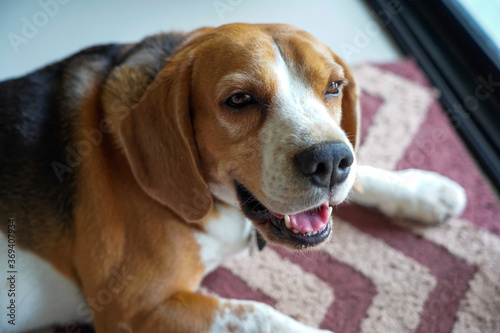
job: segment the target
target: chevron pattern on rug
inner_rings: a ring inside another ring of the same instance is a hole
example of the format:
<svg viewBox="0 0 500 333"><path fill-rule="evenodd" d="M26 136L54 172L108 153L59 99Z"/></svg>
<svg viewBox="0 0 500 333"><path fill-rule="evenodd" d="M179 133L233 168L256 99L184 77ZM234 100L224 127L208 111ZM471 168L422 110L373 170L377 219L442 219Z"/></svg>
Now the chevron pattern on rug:
<svg viewBox="0 0 500 333"><path fill-rule="evenodd" d="M438 95L412 60L403 60L392 64L382 65L363 65L356 68L355 73L362 90L363 136L359 154L360 163L395 170L417 168L438 172L460 183L467 191L468 205L462 217L438 226L423 226L410 221L388 219L375 210L345 203L335 211L334 236L320 251L296 254L271 246L250 257L231 261L208 276L203 283L203 291L224 297L262 301L305 323L341 333L500 333L500 204L491 189L476 167L436 99Z"/></svg>
<svg viewBox="0 0 500 333"><path fill-rule="evenodd" d="M380 65L361 65L354 70L362 91L361 103L363 116L361 145L358 155L361 163L393 170L416 168L438 172L460 183L467 192L468 204L461 218L451 220L439 226L423 226L410 221L389 219L374 210L347 203L336 209L334 221L334 237L318 251L296 254L271 245L249 257L232 260L206 277L201 288L201 292L228 298L256 300L264 302L305 323L343 333L500 333L500 204L457 135L437 100L438 95L412 60L403 60L395 63ZM81 326L80 332L93 332L89 326ZM54 332L66 332L63 327Z"/></svg>

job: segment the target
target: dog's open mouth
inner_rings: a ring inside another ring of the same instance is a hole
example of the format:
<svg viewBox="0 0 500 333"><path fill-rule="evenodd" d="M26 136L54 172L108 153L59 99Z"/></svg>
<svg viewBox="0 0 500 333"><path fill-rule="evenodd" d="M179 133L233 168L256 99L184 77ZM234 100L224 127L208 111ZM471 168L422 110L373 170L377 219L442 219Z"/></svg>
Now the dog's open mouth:
<svg viewBox="0 0 500 333"><path fill-rule="evenodd" d="M236 190L242 210L249 219L260 224L268 223L271 233L282 241L288 242L301 248L316 246L327 239L331 231L330 217L332 209L327 201L315 208L292 215L284 215L273 212L267 208L243 185L237 181L235 181Z"/></svg>

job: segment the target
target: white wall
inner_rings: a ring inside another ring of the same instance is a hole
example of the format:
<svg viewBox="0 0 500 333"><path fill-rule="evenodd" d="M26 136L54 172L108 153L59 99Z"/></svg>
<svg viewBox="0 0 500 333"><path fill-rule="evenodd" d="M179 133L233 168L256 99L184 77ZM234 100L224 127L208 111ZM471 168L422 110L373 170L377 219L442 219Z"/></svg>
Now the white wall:
<svg viewBox="0 0 500 333"><path fill-rule="evenodd" d="M203 26L216 26L232 22L267 23L291 23L310 32L326 43L349 63L369 61L384 62L396 59L400 56L387 37L375 24L370 12L361 0L255 0L198 0L190 1L142 0L91 0L87 1L69 0L0 0L0 80L21 75L49 63L63 58L85 47L100 43L137 41L148 35L162 31L177 30L189 30Z"/></svg>

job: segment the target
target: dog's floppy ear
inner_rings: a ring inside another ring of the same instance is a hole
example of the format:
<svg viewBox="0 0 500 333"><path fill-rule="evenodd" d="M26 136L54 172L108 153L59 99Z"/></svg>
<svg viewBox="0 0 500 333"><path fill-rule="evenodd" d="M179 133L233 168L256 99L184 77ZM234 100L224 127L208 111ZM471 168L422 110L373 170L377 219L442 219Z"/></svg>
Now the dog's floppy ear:
<svg viewBox="0 0 500 333"><path fill-rule="evenodd" d="M119 124L118 135L135 178L145 192L160 203L167 206L186 221L192 222L201 220L212 207L213 202L209 188L202 175L200 168L200 162L194 136L190 111L190 90L192 57L185 52L185 56L175 56L169 60L148 87L138 103L130 109L129 114Z"/></svg>
<svg viewBox="0 0 500 333"><path fill-rule="evenodd" d="M359 91L354 76L349 68L338 56L334 56L336 61L343 67L345 76L349 82L343 89L342 106L342 112L341 127L348 137L355 151L356 151L359 145L361 129L361 119L359 97Z"/></svg>
<svg viewBox="0 0 500 333"><path fill-rule="evenodd" d="M343 67L345 76L349 82L344 88L342 100L342 109L341 128L343 129L352 145L355 153L359 146L361 131L361 115L359 97L359 90L352 72L338 56L334 55L335 60ZM353 186L353 189L363 194L363 188L358 178L357 178Z"/></svg>

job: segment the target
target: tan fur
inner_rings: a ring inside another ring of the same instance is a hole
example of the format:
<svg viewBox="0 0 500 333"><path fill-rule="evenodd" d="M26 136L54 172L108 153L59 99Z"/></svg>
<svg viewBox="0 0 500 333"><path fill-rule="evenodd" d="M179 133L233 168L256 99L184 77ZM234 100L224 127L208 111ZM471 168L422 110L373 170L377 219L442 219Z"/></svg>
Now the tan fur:
<svg viewBox="0 0 500 333"><path fill-rule="evenodd" d="M106 289L113 271L118 271L130 278L130 284L106 307L106 311L94 313L97 332L107 332L113 330L118 322L142 317L144 313L154 312L157 306L178 292L195 290L202 278L204 267L200 264L198 256L199 247L194 239L191 226L180 220L166 207L154 200L144 192L136 182L125 157L114 148L114 144L110 135L106 135L102 144L95 148L91 156L84 161L81 171L79 201L76 211L77 220L75 224L74 255L74 264L79 273L83 289L87 297L95 298L100 289ZM91 129L95 127L100 115L89 111L82 121L83 128ZM170 255L183 252L182 256Z"/></svg>
<svg viewBox="0 0 500 333"><path fill-rule="evenodd" d="M275 40L284 39L282 52L287 61L304 64L304 74L308 81L317 83L313 88L320 97L329 81L346 78L350 84L344 88L342 103L340 99L327 106L349 136L354 148L359 142L359 115L355 82L346 66L324 46L310 36L289 26L267 26L231 25L215 29L202 29L193 33L187 43L166 62L156 76L145 66L117 68L103 86L94 86L85 94L79 124L81 131L99 128L99 123L106 118L111 133L104 133L103 141L83 161L78 174L78 188L74 227L71 234L47 240L47 250L40 250L40 254L82 287L87 298L94 298L102 290L108 288L115 271L123 274L129 283L100 311L95 311L95 329L99 333L130 329L134 332L203 332L208 330L218 305L217 299L194 293L203 278L204 269L199 256L200 247L194 238L193 230L202 230L206 221L218 214L214 209L212 195L207 184L212 182L233 188L232 179L239 179L258 194L262 172L262 156L260 130L269 116L256 106L240 114L228 109L222 104L236 84L251 90L252 94L272 107L276 88L271 67L275 54ZM235 72L261 77L261 84L249 86L244 80L229 86L217 84L221 78ZM322 56L311 57L310 48L321 50ZM60 256L57 247L70 249ZM262 227L261 232L271 240L268 230ZM297 34L296 38L286 41L290 34ZM238 130L230 132L228 123Z"/></svg>

